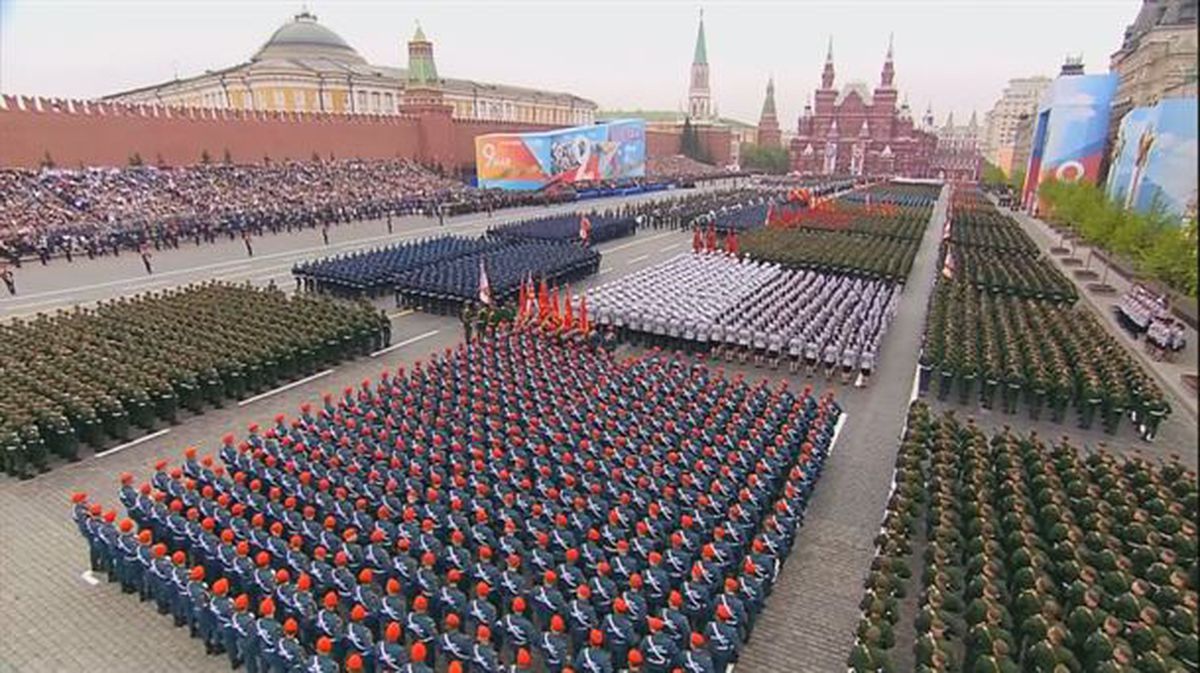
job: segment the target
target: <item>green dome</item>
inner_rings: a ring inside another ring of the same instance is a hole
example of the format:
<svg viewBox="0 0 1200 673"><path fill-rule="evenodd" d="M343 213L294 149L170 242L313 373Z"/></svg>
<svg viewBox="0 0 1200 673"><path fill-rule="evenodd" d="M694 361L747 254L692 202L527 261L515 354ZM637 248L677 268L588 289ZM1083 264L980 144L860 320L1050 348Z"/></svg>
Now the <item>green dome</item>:
<svg viewBox="0 0 1200 673"><path fill-rule="evenodd" d="M302 12L275 31L267 41L250 60L257 61L274 59L319 58L352 63L362 63L366 62L345 40L331 30L318 23L316 15L306 12Z"/></svg>

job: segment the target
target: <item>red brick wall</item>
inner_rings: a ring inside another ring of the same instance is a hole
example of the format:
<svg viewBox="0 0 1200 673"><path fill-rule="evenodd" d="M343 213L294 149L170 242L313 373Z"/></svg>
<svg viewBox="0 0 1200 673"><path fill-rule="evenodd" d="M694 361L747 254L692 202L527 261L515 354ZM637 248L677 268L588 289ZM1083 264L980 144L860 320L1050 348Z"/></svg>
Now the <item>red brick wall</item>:
<svg viewBox="0 0 1200 673"><path fill-rule="evenodd" d="M680 143L681 135L670 131L652 130L646 130L646 150L647 158L670 156L680 154Z"/></svg>
<svg viewBox="0 0 1200 673"><path fill-rule="evenodd" d="M0 166L39 167L47 153L60 168L81 165L126 165L135 152L148 164L184 165L198 163L206 149L213 162L222 162L226 148L236 163L259 163L267 155L273 160L310 159L315 152L323 158L414 158L443 164L448 167L474 165L474 135L498 132L550 130L552 126L499 122L457 122L433 114L420 117L363 115L352 116L293 113L218 112L88 103L25 99L5 96L0 111Z"/></svg>
<svg viewBox="0 0 1200 673"><path fill-rule="evenodd" d="M256 163L268 156L273 160L310 159L314 152L322 156L376 158L413 157L417 154L416 119L376 116L346 117L312 114L250 113L219 113L197 110L188 111L157 109L141 109L101 105L77 112L33 109L32 100L25 110L18 109L10 98L5 109L0 109L0 165L37 167L48 153L58 166L97 165L125 165L135 152L148 164L162 162L169 165L198 163L206 150L214 162L221 161L227 149L235 162Z"/></svg>
<svg viewBox="0 0 1200 673"><path fill-rule="evenodd" d="M729 128L698 126L697 131L701 144L705 147L715 166L725 166L730 162L732 136ZM681 140L682 126L678 130L648 129L646 133L647 158L677 155L681 153Z"/></svg>
<svg viewBox="0 0 1200 673"><path fill-rule="evenodd" d="M488 133L544 131L558 127L538 124L449 120L443 111L395 116L362 115L352 116L305 113L277 113L168 109L161 107L55 101L4 96L0 112L0 166L38 167L48 154L57 166L101 165L124 166L136 152L146 164L184 165L198 163L206 150L213 162L221 162L227 149L235 163L260 163L265 156L274 161L310 159L314 153L324 158L413 158L441 164L448 168L474 168L474 137ZM726 165L730 158L730 134L728 129L698 127L699 136L717 165ZM672 131L647 130L647 157L679 154L680 134Z"/></svg>

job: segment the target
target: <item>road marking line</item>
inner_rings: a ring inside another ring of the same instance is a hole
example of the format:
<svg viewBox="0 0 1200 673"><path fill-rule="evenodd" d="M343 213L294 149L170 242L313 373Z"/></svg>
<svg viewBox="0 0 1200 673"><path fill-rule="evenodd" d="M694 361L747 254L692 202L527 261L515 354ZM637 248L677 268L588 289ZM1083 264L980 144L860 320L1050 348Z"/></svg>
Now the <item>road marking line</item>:
<svg viewBox="0 0 1200 673"><path fill-rule="evenodd" d="M916 400L919 394L920 365L918 365L913 378L912 388L910 394L909 402Z"/></svg>
<svg viewBox="0 0 1200 673"><path fill-rule="evenodd" d="M93 571L89 569L81 574L81 577L84 581L93 586L96 586L100 584L100 580L95 575Z"/></svg>
<svg viewBox="0 0 1200 673"><path fill-rule="evenodd" d="M113 448L99 453L95 454L94 458L101 458L118 452L139 444L164 435L170 432L170 428L166 428L144 436Z"/></svg>
<svg viewBox="0 0 1200 673"><path fill-rule="evenodd" d="M676 248L681 244L675 243L664 247L660 249L660 252L667 252Z"/></svg>
<svg viewBox="0 0 1200 673"><path fill-rule="evenodd" d="M238 406L244 406L257 401L274 395L307 383L311 381L328 375L332 373L334 369L328 369L298 380L284 385L277 388L238 402Z"/></svg>
<svg viewBox="0 0 1200 673"><path fill-rule="evenodd" d="M528 218L533 213L544 213L543 209L539 207L513 209L510 213L492 218L484 216L470 218L460 222L447 221L446 225L436 225L343 241L333 242L329 245L322 245L258 255L252 261L244 258L155 273L151 278L121 278L104 282L40 292L8 300L0 299L0 308L6 310L17 310L38 304L21 305L20 300L73 294L86 290L94 290L126 285L123 294L127 294L138 285L148 282L158 282L162 279L220 269L229 272L236 272L240 266L270 260L291 258L322 257L330 256L331 251L365 246L375 242L391 239L401 242L420 234L456 228L467 228L475 226L485 229L490 226ZM613 252L671 235L677 232L665 232L645 239L632 241L602 252ZM634 202L662 200L674 194L667 192L655 192L635 196L628 200ZM553 205L549 212L556 213L579 208L577 202ZM625 197L606 197L589 201L587 205L598 205L610 201L618 201ZM195 278L184 283L199 282L205 278ZM301 230L292 234L300 234L311 230ZM291 267L290 263L278 267ZM332 228L331 233L338 231Z"/></svg>
<svg viewBox="0 0 1200 673"><path fill-rule="evenodd" d="M832 456L838 438L845 424L848 417L848 414L843 411L839 416L839 418L835 426L835 429L831 438L828 452L828 456Z"/></svg>
<svg viewBox="0 0 1200 673"><path fill-rule="evenodd" d="M609 253L619 251L634 246L643 244L651 241L660 239L674 234L677 232L669 231L640 240L636 240L611 248L600 251L603 253Z"/></svg>
<svg viewBox="0 0 1200 673"><path fill-rule="evenodd" d="M413 309L405 309L392 313L388 314L388 318L393 320L413 314L416 311Z"/></svg>
<svg viewBox="0 0 1200 673"><path fill-rule="evenodd" d="M441 331L435 329L411 338L377 351L370 354L371 357L376 357L432 336L437 334Z"/></svg>
<svg viewBox="0 0 1200 673"><path fill-rule="evenodd" d="M650 256L648 255L642 255L629 260L627 264L631 265L644 260Z"/></svg>
<svg viewBox="0 0 1200 673"><path fill-rule="evenodd" d="M604 267L599 270L598 275L603 275L612 271L614 269L611 267Z"/></svg>

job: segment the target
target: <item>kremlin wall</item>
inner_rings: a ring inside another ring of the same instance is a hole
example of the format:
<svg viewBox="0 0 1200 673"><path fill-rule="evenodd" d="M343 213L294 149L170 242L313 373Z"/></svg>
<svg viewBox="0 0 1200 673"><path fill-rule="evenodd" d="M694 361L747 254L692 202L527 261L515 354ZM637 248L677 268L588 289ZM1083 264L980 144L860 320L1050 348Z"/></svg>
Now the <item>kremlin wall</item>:
<svg viewBox="0 0 1200 673"><path fill-rule="evenodd" d="M136 153L146 164L185 165L199 163L206 152L214 164L223 161L227 151L232 162L240 164L309 159L315 154L323 158L408 158L453 169L472 169L474 160L474 137L488 133L549 130L558 126L517 122L455 119L434 109L399 115L353 115L300 112L276 112L174 107L22 97L3 95L0 104L0 166L36 168L49 161L60 167L126 165ZM699 128L701 140L719 166L729 159L729 140L727 128ZM679 154L680 135L667 131L647 131L647 157Z"/></svg>

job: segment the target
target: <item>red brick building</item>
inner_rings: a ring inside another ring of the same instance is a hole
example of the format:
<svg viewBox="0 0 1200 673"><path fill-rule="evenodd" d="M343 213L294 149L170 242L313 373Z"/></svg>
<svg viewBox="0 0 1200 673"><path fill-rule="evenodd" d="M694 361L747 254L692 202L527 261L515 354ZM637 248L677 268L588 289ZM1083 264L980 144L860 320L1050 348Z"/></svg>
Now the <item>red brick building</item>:
<svg viewBox="0 0 1200 673"><path fill-rule="evenodd" d="M789 152L793 170L805 174L836 174L915 177L931 177L931 163L937 141L930 128L916 127L907 102L897 105L899 95L894 83L893 49L889 44L878 87L871 91L864 82L848 82L839 90L834 87L835 74L831 39L819 87L799 118L796 138L790 143Z"/></svg>

